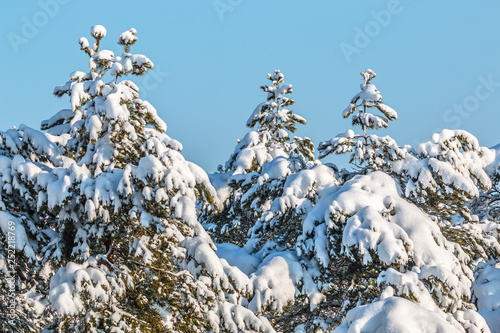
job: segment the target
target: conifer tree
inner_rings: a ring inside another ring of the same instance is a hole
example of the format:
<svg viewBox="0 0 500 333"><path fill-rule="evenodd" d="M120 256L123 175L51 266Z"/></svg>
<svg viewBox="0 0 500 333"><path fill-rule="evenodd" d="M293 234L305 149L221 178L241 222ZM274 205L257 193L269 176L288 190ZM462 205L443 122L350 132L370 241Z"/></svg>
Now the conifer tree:
<svg viewBox="0 0 500 333"><path fill-rule="evenodd" d="M360 86L362 90L352 98L348 107L343 111L342 116L344 118L351 116L353 126L360 126L362 130L362 134L357 134L353 130L349 130L328 141L321 142L318 148L320 158L323 158L332 153L339 154L351 153L350 162L359 167L363 171L383 169L388 166L390 162L400 160L405 157L405 151L398 147L395 141L388 136L382 137L368 133L369 130L377 130L381 128L387 128L390 121L397 119L397 112L390 107L383 103L382 97L375 85L370 81L377 76L370 68L365 71L360 73L364 81ZM373 110L378 110L383 116L370 113Z"/></svg>
<svg viewBox="0 0 500 333"><path fill-rule="evenodd" d="M237 174L255 171L260 172L262 165L276 157L281 156L290 157L298 161L299 165L303 165L309 160L314 160L314 146L309 138L295 137L291 139L290 134L296 131L296 124L306 124L306 120L288 108L296 102L285 95L293 93L293 85L284 83L284 74L276 70L267 76L273 85L262 85L261 89L267 93L267 101L259 104L247 121L246 125L250 128L257 126L256 131L251 131L239 142L230 158L225 164L224 172L232 171Z"/></svg>
<svg viewBox="0 0 500 333"><path fill-rule="evenodd" d="M436 216L440 219L448 219L454 215L459 214L469 222L470 216L467 204L470 200L479 197L479 191L491 189L491 181L484 169L492 160L492 153L484 147L480 147L476 138L468 132L461 130L444 130L440 133L435 133L430 141L419 145L415 149L409 146L400 147L390 136L380 137L372 134L368 136L368 130L388 127L388 122L397 119L397 113L391 108L383 103L380 93L371 81L377 75L368 68L362 75L364 82L361 86L362 91L355 95L343 113L344 119L352 115L352 124L361 126L363 133L357 134L350 130L328 141L321 142L318 149L322 158L334 152L338 154L351 153L350 162L360 169L361 174L376 170L381 170L391 175L401 186L403 195L428 213ZM376 108L382 113L383 117L368 112Z"/></svg>
<svg viewBox="0 0 500 333"><path fill-rule="evenodd" d="M471 134L463 130L444 130L433 135L430 141L418 145L416 149L409 149L405 159L394 163L390 170L398 178L405 196L428 213L446 220L455 215L460 215L467 221L471 220L470 211L468 204L472 199L479 198L480 191L487 191L492 187L492 182L485 169L494 159L494 153L485 147L481 147L477 139Z"/></svg>
<svg viewBox="0 0 500 333"><path fill-rule="evenodd" d="M273 331L268 323L242 307L228 302L224 293L233 294L232 300L237 299L239 292L235 286L245 287L238 273L215 255L215 246L197 219L196 204L218 206L218 200L205 172L197 166L185 160L181 154L182 145L165 134L166 126L150 103L139 99L139 89L131 80L118 80L127 75L144 75L154 64L144 55L130 53L130 48L137 42L136 29L129 29L121 34L118 43L125 48L121 57L108 50L100 50L100 43L107 31L101 26L92 26L91 33L95 40L91 47L86 38L80 38L80 47L89 57L90 72L73 72L68 82L53 91L56 96L69 95L72 109L63 110L42 124L68 157L75 161L68 167L54 170L51 183L41 190L46 193L39 202L58 214L57 231L61 233L63 252L62 266L50 280L50 302L56 316L48 328L58 331L81 331L202 332ZM103 81L108 73L112 81Z"/></svg>
<svg viewBox="0 0 500 333"><path fill-rule="evenodd" d="M337 190L325 191L305 218L303 226L303 234L299 237L298 252L319 266L318 289L323 291L324 298L312 312L304 326L307 332L326 326L332 327L343 321L348 309L389 297L404 298L431 311L455 314L475 308L469 301L471 282L473 278L469 257L458 244L448 241L435 222L415 206L399 196L396 184L388 175L378 171L366 175L354 177ZM454 325L459 324L452 318L450 322Z"/></svg>
<svg viewBox="0 0 500 333"><path fill-rule="evenodd" d="M351 163L358 167L360 173L368 175L361 178L357 176L342 186L340 191L320 200L304 220L303 235L299 237L299 253L315 258L324 275L321 280L326 301L318 305L318 315L323 316L328 312L330 319L324 322L327 327L343 317L348 309L357 305L398 297L406 298L432 311L454 313L456 318L449 322L450 326L471 325L477 328L482 325L480 320L469 325L463 321L463 313L475 307L469 302L472 277L472 259L486 258L488 254L498 255L498 242L478 235L479 228L468 225L459 228L442 223L458 213L469 222L470 218L467 202L479 194L479 189L488 190L490 181L484 169L491 161L491 152L478 144L477 139L465 131L444 131L434 134L430 142L420 144L417 148L399 147L392 138L368 135L368 130L388 127L388 121L398 118L396 112L382 102L382 96L370 81L376 76L372 70L361 73L365 82L361 86L362 91L355 96L343 114L344 118L352 115L352 124L361 126L363 134L356 134L351 130L319 145L320 158L334 152L338 154L351 153ZM440 252L451 259L455 266L446 268L435 255ZM416 204L422 211L437 217L432 219L404 201L400 196ZM375 179L384 175L376 170L380 170L391 176L396 183L389 185L389 177L384 174L385 181ZM368 113L376 107L385 117ZM316 324L309 322L303 327L317 330ZM376 193L387 191L390 186L392 194L380 196ZM420 229L418 239L413 236L417 223ZM418 258L425 251L435 257ZM397 254L395 243L407 254ZM413 225L405 224L414 218L421 220ZM364 190L371 194L362 202ZM372 234L381 236L378 240L371 239ZM390 232L383 225L391 228L399 226ZM382 200L377 207L376 200ZM389 221L387 225L378 222ZM350 318L345 327L350 326ZM492 250L486 250L489 244Z"/></svg>
<svg viewBox="0 0 500 333"><path fill-rule="evenodd" d="M210 230L218 242L234 242L238 245L243 246L249 238L249 231L275 197L279 196L287 176L292 173L311 167L316 164L314 156L314 146L309 138L290 137L296 130L296 124L305 124L306 120L287 108L294 104L294 100L286 96L293 92L292 84L284 84L284 74L276 70L266 78L271 81L271 85L262 85L261 89L267 93L267 101L259 104L255 109L246 124L250 128L257 127L255 131L250 131L237 145L234 152L226 163L224 168L220 167L219 174L211 176L221 178L228 184L229 194L226 199L223 211L219 214L204 218L206 227Z"/></svg>
<svg viewBox="0 0 500 333"><path fill-rule="evenodd" d="M56 145L42 133L22 124L18 129L11 129L0 133L0 231L0 281L1 289L6 292L0 302L1 318L0 329L4 332L39 331L51 320L51 314L44 311L48 298L47 291L49 287L50 276L53 272L51 264L51 257L60 257L61 250L57 245L58 234L51 229L56 216L52 213L41 213L41 203L38 196L40 187L37 180L40 174L45 175L56 167L62 167L67 161L60 153Z"/></svg>

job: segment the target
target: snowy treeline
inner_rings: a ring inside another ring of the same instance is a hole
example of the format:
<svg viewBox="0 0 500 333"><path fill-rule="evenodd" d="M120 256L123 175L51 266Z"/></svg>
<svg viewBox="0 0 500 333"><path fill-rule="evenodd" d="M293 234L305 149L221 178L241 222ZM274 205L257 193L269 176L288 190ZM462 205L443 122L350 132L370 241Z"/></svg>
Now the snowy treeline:
<svg viewBox="0 0 500 333"><path fill-rule="evenodd" d="M100 48L100 41L107 35L104 26L91 27L92 43L82 36L79 48L89 56L88 72L71 72L69 81L53 90L57 97L69 96L70 106L41 123L41 131L23 125L0 133L0 282L3 296L0 300L1 332L437 332L500 332L500 149L483 148L472 134L462 130L444 130L415 147L399 145L393 138L372 133L398 119L397 111L385 104L373 81L377 75L370 69L363 71L361 89L338 116L351 117L354 128L318 144L319 160L315 154L315 145L309 138L293 137L298 125L306 125L306 120L291 109L293 88L278 69L267 75L266 100L257 106L246 123L251 130L237 143L227 162L211 175L182 157L182 144L166 135L167 126L150 103L140 98L139 88L130 80L155 68L151 59L130 51L138 39L134 28L120 34L121 56ZM320 160L333 153L350 155L351 171Z"/></svg>

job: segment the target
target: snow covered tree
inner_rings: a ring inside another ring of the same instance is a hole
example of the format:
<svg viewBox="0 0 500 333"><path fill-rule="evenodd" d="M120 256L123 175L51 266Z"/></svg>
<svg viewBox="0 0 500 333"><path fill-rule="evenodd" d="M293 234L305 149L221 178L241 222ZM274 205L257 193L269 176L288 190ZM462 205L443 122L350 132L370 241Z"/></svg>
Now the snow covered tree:
<svg viewBox="0 0 500 333"><path fill-rule="evenodd" d="M270 251L295 249L297 238L301 233L304 218L316 202L318 195L323 189L340 183L337 173L326 165L319 164L313 167L290 174L286 174L290 161L278 158L264 166L262 174L257 180L256 185L247 192L248 200L259 203L265 198L269 202L264 206L266 210L250 230L251 236L249 242L254 251L264 251L263 255ZM263 191L269 189L268 193ZM282 178L276 177L279 174Z"/></svg>
<svg viewBox="0 0 500 333"><path fill-rule="evenodd" d="M382 170L397 180L405 196L428 213L446 219L456 214L463 216L467 220L471 220L467 204L471 199L479 197L479 190L488 190L491 186L491 181L484 169L492 162L492 154L486 147L480 147L476 138L468 132L461 130L444 130L440 133L435 133L430 141L421 144L415 149L409 146L401 147L389 136L381 137L374 135L368 135L368 130L388 127L388 122L397 118L397 113L391 108L383 103L381 94L370 81L377 76L371 69L361 73L364 80L359 93L353 97L350 104L343 112L344 119L352 115L352 124L361 126L363 133L357 134L351 130L319 144L320 159L332 153L340 154L351 153L350 162L359 168L362 173L375 170ZM384 116L375 115L367 112L377 108Z"/></svg>
<svg viewBox="0 0 500 333"><path fill-rule="evenodd" d="M453 314L475 308L469 303L472 272L468 265L470 259L458 244L448 241L435 223L423 212L400 196L395 181L382 172L374 172L364 176L357 176L343 185L339 190L324 191L305 219L298 246L299 254L317 263L319 268L318 287L324 294L324 300L318 304L314 313L323 320L310 321L303 325L309 331L321 324L330 327L343 320L347 310L356 306L373 302L382 297L402 297L432 311L442 311Z"/></svg>
<svg viewBox="0 0 500 333"><path fill-rule="evenodd" d="M284 74L276 70L267 76L273 85L262 85L261 89L267 93L267 101L259 104L248 119L246 125L250 128L258 125L256 131L251 131L239 142L230 158L225 165L224 172L232 171L237 174L246 173L254 171L260 172L263 163L267 162L278 156L292 157L299 166L303 166L309 160L314 160L314 146L309 138L295 137L291 140L290 133L296 132L296 123L305 124L307 120L287 108L295 103L294 99L284 96L293 93L293 85L284 83Z"/></svg>
<svg viewBox="0 0 500 333"><path fill-rule="evenodd" d="M131 81L118 79L127 75L144 75L154 65L146 56L130 53L130 47L137 42L136 29L130 29L120 34L119 43L125 47L121 57L108 50L100 50L100 41L107 33L103 26L92 26L91 33L95 40L91 47L86 38L80 38L80 47L89 57L90 72L73 72L67 84L55 88L55 96L70 96L71 109L59 112L41 125L74 163L67 167L53 169L46 184L42 184L38 204L56 213L58 218L56 229L61 235L60 242L63 249L62 266L50 280L50 304L56 315L48 328L56 331L185 332L233 332L249 330L259 332L273 331L268 322L237 304L227 302L237 300L241 287L245 293L245 283L234 269L216 256L214 244L197 219L196 204L218 206L217 196L204 170L182 158L182 145L165 134L166 126L149 103L139 99L139 88ZM108 74L112 77L108 83L103 80Z"/></svg>
<svg viewBox="0 0 500 333"><path fill-rule="evenodd" d="M204 223L218 242L235 242L241 246L245 244L249 237L249 231L275 197L280 196L286 177L290 174L314 166L317 162L314 157L314 146L309 138L295 137L291 139L290 134L295 132L297 123L305 124L306 120L287 108L296 102L287 96L293 92L292 85L284 83L284 74L276 69L273 74L268 74L268 78L273 85L262 85L261 89L267 93L267 101L259 104L255 109L245 125L251 128L257 126L256 131L250 131L237 145L234 152L226 163L224 168L220 167L218 173L211 176L213 182L223 193L224 209L218 214L204 217ZM270 170L275 170L274 175Z"/></svg>
<svg viewBox="0 0 500 333"><path fill-rule="evenodd" d="M5 292L0 303L1 315L0 327L3 332L40 331L51 318L51 314L44 311L48 300L49 279L52 272L51 257L60 257L61 249L55 244L59 235L50 228L56 217L52 212L42 212L38 196L40 188L37 180L40 174L46 175L52 168L64 166L67 160L61 155L57 146L42 133L21 124L19 130L11 129L0 133L0 228L2 232L0 239L0 287Z"/></svg>
<svg viewBox="0 0 500 333"><path fill-rule="evenodd" d="M267 209L250 230L250 237L244 249L257 257L269 262L268 269L272 269L272 264L279 258L287 258L288 268L294 278L295 297L288 298L287 307L282 311L271 311L261 308L253 309L273 319L272 323L278 331L289 331L307 321L314 321L314 311L323 297L317 286L313 281L318 278L318 266L314 261L310 261L302 256L297 255L297 240L302 233L304 220L317 202L318 197L326 191L337 190L340 183L336 172L326 165L318 164L309 168L290 174L284 178L285 182L281 183L274 178L287 170L288 161L279 157L263 166L262 176L269 187L279 185L280 190L272 195ZM262 195L259 190L261 181L259 177L254 193L249 193L250 197ZM276 295L266 295L270 303ZM286 270L279 268L279 272ZM294 262L288 258L294 258Z"/></svg>
<svg viewBox="0 0 500 333"><path fill-rule="evenodd" d="M466 206L470 200L479 197L480 190L487 191L492 187L491 179L484 169L494 160L494 153L485 147L480 146L477 139L471 134L462 130L443 130L442 132L433 134L431 141L421 144L414 150L410 150L405 159L392 164L390 171L399 177L403 192L406 197L430 214L445 219L459 213L465 220L470 221L470 209Z"/></svg>
<svg viewBox="0 0 500 333"><path fill-rule="evenodd" d="M267 77L273 82L273 86L262 86L263 90L268 93L268 101L259 104L247 122L248 127L258 126L257 130L249 133L239 143L224 169L220 168L219 173L211 175L211 179L226 207L220 214L210 216L205 221L205 226L218 242L228 242L238 245L234 251L244 254L238 256L253 263L250 267L241 267L249 275L252 286L248 301L248 308L257 314L266 316L278 331L290 331L309 314L310 304L309 300L318 297L319 293L295 252L296 239L301 234L302 220L306 210L311 207L317 192L321 190L325 183L335 182L335 171L314 159L314 147L309 139L295 138L291 141L289 132L295 132L295 123L305 123L305 119L292 113L287 107L295 102L284 95L291 93L292 89L291 85L283 84L284 76L278 70ZM227 259L235 265L241 266L241 262L233 260L233 254ZM236 247L231 244L221 244L222 249ZM276 216L269 220L270 208Z"/></svg>
<svg viewBox="0 0 500 333"><path fill-rule="evenodd" d="M119 78L129 74L140 76L153 68L153 64L145 55L128 53L131 46L137 41L136 30L132 28L122 33L118 43L124 46L125 50L123 54L115 57L111 50L99 50L101 40L106 34L106 30L99 26L94 26L90 34L96 39L91 48L87 39L83 37L79 40L81 48L89 57L90 72L75 71L70 76L70 80L65 85L56 87L53 94L60 97L66 94L70 96L72 110L62 110L48 120L42 123L42 129L55 136L59 136L67 155L83 164L95 167L98 173L107 167L122 168L129 163L137 163L140 158L145 156L148 147L143 144L153 132L146 129L147 125L161 132L166 131L166 125L157 115L155 110L149 103L138 98L138 88L132 81L126 80L118 82ZM106 73L113 78L109 84L102 80Z"/></svg>
<svg viewBox="0 0 500 333"><path fill-rule="evenodd" d="M355 197L362 198L361 194L350 193L351 199L341 194L334 194L333 202L328 209L321 207L321 199L304 220L304 235L300 237L299 250L309 256L313 254L321 268L328 267L322 282L329 281L331 287L324 288L326 300L319 305L321 314L330 313L329 318L341 318L350 307L383 299L376 306L392 302L405 303L396 299L401 296L417 303L425 309L441 313L441 320L446 318L446 313L452 313L455 317L452 321L448 320L448 330L480 328L487 325L473 310L474 306L469 303L472 263L490 256L498 257L500 248L496 233L498 229L496 223L473 221L468 206L471 199L478 198L480 191L488 191L492 184L485 169L492 161L492 152L484 147L480 147L476 138L469 133L459 130L447 130L434 134L431 141L421 144L415 149L408 146L400 147L388 136L383 138L368 134L366 130L387 127L388 121L396 119L397 115L394 110L383 104L380 94L370 81L376 76L372 70L361 73L365 81L361 86L362 91L355 96L343 114L344 118L352 115L353 124L362 126L363 134L356 134L351 130L319 145L320 157L324 157L334 152L338 154L351 153L351 163L360 168L360 173L365 174L375 170L381 170L391 176L397 185L393 194L384 198L377 215L369 207L377 201L372 180L360 187L363 191L371 189L371 194L362 204L348 203ZM441 249L442 255L433 254L432 257L447 256L460 267L443 268L443 264L423 263L431 258L418 259L420 251L412 250L414 246L427 247L426 251L433 251L432 238ZM411 216L423 220L413 223L429 229L433 235L425 241L423 229L419 233L418 241L413 235L415 230L396 222L403 214L409 222ZM389 236L377 222L381 218L403 228L404 234ZM396 255L390 250L386 259L379 255L392 247L387 243L391 239L407 253L395 262L387 259ZM402 214L403 207L408 205L402 198L414 203L424 212L430 214L433 219L414 208L415 212ZM356 177L343 186L339 192L350 191L349 187L360 181ZM348 316L343 325L347 330L357 319ZM317 223L329 215L331 220L324 229ZM376 116L366 111L377 107L385 117ZM446 222L459 215L466 221ZM363 328L368 331L377 331L377 325ZM352 317L362 313L360 309L349 313ZM345 215L345 208L350 211L354 209L358 213ZM370 240L369 234L373 233L381 238ZM449 286L451 273L453 280L460 283ZM335 303L340 299L347 299L341 306ZM342 205L337 197L348 200ZM389 180L385 182L378 185L385 188ZM354 325L360 326L366 317ZM317 327L309 323L303 327ZM330 246L324 246L326 238ZM323 199L331 202L333 198Z"/></svg>
<svg viewBox="0 0 500 333"><path fill-rule="evenodd" d="M272 85L262 86L268 100L258 105L246 125L257 128L240 141L225 167L210 177L198 166L184 159L180 143L166 135L166 125L151 104L139 98L139 88L128 78L143 75L155 67L145 55L131 54L131 48L138 40L135 28L121 33L118 44L125 50L119 56L100 47L107 29L94 25L90 32L95 42L80 38L80 48L89 56L89 72L73 72L67 83L54 89L55 96L68 96L72 105L42 123L43 133L23 125L0 133L0 287L4 293L0 301L0 330L7 332L296 332L357 332L404 331L410 326L417 332L489 332L500 324L498 294L500 243L500 225L497 213L500 155L480 145L475 137L462 130L444 130L415 148L398 146L392 138L369 135L368 131L386 127L398 114L384 103L372 80L376 75L370 69L362 73L364 83L343 114L363 129L360 135L351 130L319 145L321 156L336 153L352 153L351 162L361 169L345 178L333 165L325 165L314 159L312 142L307 138L290 138L297 125L306 121L287 108L295 102L287 96L293 91L279 71L267 75ZM370 113L376 107L383 116ZM216 244L206 230L214 233Z"/></svg>
<svg viewBox="0 0 500 333"><path fill-rule="evenodd" d="M338 135L334 138L328 141L320 142L318 149L321 159L332 153L339 154L351 153L350 162L365 171L383 169L393 161L397 161L405 157L405 151L400 148L390 136L381 137L372 134L368 135L368 130L377 130L381 128L387 128L390 121L397 119L397 112L390 107L384 104L380 93L371 81L377 76L371 69L367 69L365 72L361 72L364 81L360 86L362 90L352 98L350 104L342 113L343 119L352 116L352 126L361 126L362 134L358 134L350 129L344 133ZM377 109L383 116L370 113L370 111Z"/></svg>

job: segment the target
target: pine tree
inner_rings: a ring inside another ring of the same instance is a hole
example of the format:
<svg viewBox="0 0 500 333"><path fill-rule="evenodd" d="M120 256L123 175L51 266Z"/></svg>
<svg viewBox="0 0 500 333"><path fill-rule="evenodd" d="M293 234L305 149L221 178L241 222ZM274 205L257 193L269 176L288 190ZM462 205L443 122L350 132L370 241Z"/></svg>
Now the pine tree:
<svg viewBox="0 0 500 333"><path fill-rule="evenodd" d="M263 163L268 162L277 156L291 157L300 165L304 165L309 160L314 160L314 146L309 138L295 137L291 139L290 134L296 131L296 124L306 124L306 120L288 108L296 102L285 95L293 93L293 85L284 83L284 74L276 70L267 76L273 85L262 85L261 89L267 93L267 101L259 104L247 121L246 125L250 128L258 125L257 130L249 132L237 145L234 152L226 163L224 172L232 171L236 174L248 173L253 171L260 172Z"/></svg>
<svg viewBox="0 0 500 333"><path fill-rule="evenodd" d="M319 276L315 273L318 269L317 263L297 254L298 239L302 233L304 220L314 207L320 195L326 191L337 190L340 184L337 173L331 168L316 161L317 165L290 174L282 178L274 179L267 175L280 175L279 170L286 170L287 164L291 162L283 158L278 158L263 166L263 176L259 177L257 184L252 188L249 196L256 200L260 197L271 199L265 211L250 230L251 236L245 247L247 251L260 258L272 261L281 258L292 257L296 260L287 265L294 268L295 297L289 300L286 308L280 311L263 307L253 309L271 318L274 326L278 331L288 332L307 321L313 322L316 314L314 311L323 297L313 281ZM263 192L267 189L272 189L276 192ZM273 297L268 297L269 301L273 301ZM265 178L261 183L260 178Z"/></svg>
<svg viewBox="0 0 500 333"><path fill-rule="evenodd" d="M276 70L267 76L273 85L262 85L261 89L267 93L267 101L259 104L255 109L245 125L251 128L257 126L256 130L248 133L237 145L234 152L226 163L224 168L219 167L219 173L212 176L220 179L227 184L229 193L225 202L224 208L220 214L205 216L205 226L211 230L217 242L234 242L238 245L243 246L249 238L249 231L262 214L269 206L273 199L280 195L287 176L292 173L314 166L314 146L309 138L295 137L291 140L290 133L295 133L297 124L305 124L306 120L287 108L294 104L294 100L286 96L293 92L292 85L284 83L284 74Z"/></svg>
<svg viewBox="0 0 500 333"><path fill-rule="evenodd" d="M444 130L440 133L435 133L430 141L419 145L416 149L409 146L401 147L389 136L381 137L374 135L368 135L368 130L388 127L388 121L397 119L397 113L391 108L383 103L380 93L371 81L377 75L369 69L361 73L365 82L361 86L362 91L355 95L343 113L344 118L352 116L352 124L361 126L364 134L357 134L351 130L319 145L320 159L334 152L338 154L352 153L349 161L365 173L375 170L381 170L392 176L400 185L405 196L426 212L441 219L448 219L452 216L458 214L470 221L469 209L466 204L471 200L479 197L479 191L491 189L491 181L484 169L492 160L492 153L484 147L480 147L476 138L468 132L461 130ZM373 115L367 111L377 108L384 116Z"/></svg>
<svg viewBox="0 0 500 333"><path fill-rule="evenodd" d="M278 250L295 249L297 238L301 233L304 218L316 203L319 192L330 186L340 185L339 175L331 168L317 161L317 165L282 177L275 180L271 178L262 180L267 174L278 175L280 167L285 168L284 161L277 159L267 168L267 173L257 179L257 183L247 194L248 200L258 204L265 200L269 201L266 209L250 230L251 236L249 242L255 252L263 251L262 255Z"/></svg>
<svg viewBox="0 0 500 333"><path fill-rule="evenodd" d="M318 149L321 159L332 153L339 154L351 153L350 162L357 166L364 172L383 169L391 163L389 162L401 160L405 157L405 151L400 148L390 136L381 137L372 134L368 135L368 130L377 130L381 128L387 128L390 121L397 119L397 112L390 107L384 104L380 93L371 81L377 76L370 68L365 71L360 73L364 81L360 86L362 90L352 98L350 104L342 113L343 118L352 117L352 126L360 126L362 130L362 134L357 134L352 129L345 132L328 141L320 142ZM370 113L370 111L377 109L383 116Z"/></svg>
<svg viewBox="0 0 500 333"><path fill-rule="evenodd" d="M42 124L68 157L75 160L69 167L54 170L51 182L42 189L41 204L58 214L57 229L63 249L62 266L51 279L50 302L56 316L48 328L58 331L82 331L201 332L212 331L231 332L250 330L261 332L273 330L268 323L242 307L228 302L224 293L233 294L231 300L237 300L239 293L235 285L245 286L237 272L214 255L215 246L197 219L196 204L218 206L216 193L203 170L182 158L181 144L165 135L166 126L149 103L139 99L139 88L131 81L118 79L127 75L144 75L154 64L143 55L129 53L131 46L137 42L136 29L129 29L120 35L119 44L124 46L124 53L118 57L108 50L100 50L100 41L107 34L103 26L93 26L90 31L95 40L91 47L85 38L80 39L80 47L89 57L90 72L73 72L68 82L53 91L56 96L69 95L72 106L71 110L63 110ZM103 81L109 73L111 81Z"/></svg>
<svg viewBox="0 0 500 333"><path fill-rule="evenodd" d="M60 153L58 148L42 133L21 124L18 130L14 128L0 133L0 227L4 237L0 237L0 278L1 290L6 291L0 303L1 320L0 327L3 332L39 331L51 320L51 314L44 311L48 300L47 292L50 276L53 272L51 266L51 257L60 257L61 250L56 243L58 235L51 227L56 216L51 212L43 213L40 206L38 177L46 177L54 168L63 166L67 161Z"/></svg>
<svg viewBox="0 0 500 333"><path fill-rule="evenodd" d="M370 129L386 128L389 121L397 118L395 111L383 104L381 95L370 81L376 76L372 70L361 73L365 81L361 86L362 91L355 96L343 114L344 118L352 115L353 124L362 126L363 134L356 134L351 130L319 146L320 158L334 152L338 154L351 152L351 163L358 167L360 173L370 175L373 170L382 170L396 182L399 195L418 206L422 211L434 217L423 224L432 230L434 241L449 251L455 263L460 263L460 269L440 270L443 266L431 264L421 265L422 260L415 257L416 252L409 251L404 265L391 263L379 255L383 252L376 248L392 237L383 236L379 241L356 245L356 239L362 243L368 240L370 231L383 234L377 215L368 208L376 199L370 198L355 215L345 214L345 209L336 198L330 207L330 228L319 228L317 219L322 213L311 214L315 219L305 218L304 233L299 242L299 249L308 256L314 252L322 267L328 267L323 283L327 280L332 287L324 289L327 302L320 304L327 309L320 311L342 319L345 310L356 304L369 303L382 295L407 298L429 309L438 306L441 311L455 313L458 323L467 326L460 311L466 310L474 306L469 303L472 261L498 255L499 243L480 226L472 223L467 205L470 200L479 196L479 190L489 190L490 180L484 169L492 160L491 152L478 144L477 139L467 132L458 130L453 131L447 130L434 134L431 141L421 144L415 149L408 146L400 147L389 137L382 138L366 133ZM386 211L378 211L383 220L398 221L397 216L403 208L396 209L387 196L384 200ZM468 223L451 224L445 223L453 216L460 214ZM402 239L395 242L407 249L418 245L410 238L408 242ZM386 118L368 113L369 108L378 108ZM325 238L329 240L329 247L320 251L316 246L323 243ZM450 286L450 272L458 278L459 284ZM328 307L340 299L347 299L341 307ZM357 176L342 187L341 192L350 184L356 183ZM429 246L433 242L426 242L420 234L419 242ZM399 284L405 280L413 280L404 287ZM357 205L345 204L349 211ZM344 286L347 292L332 286ZM412 235L401 225L406 232L401 235ZM357 254L350 251L351 245ZM428 301L433 298L437 303ZM344 200L341 194L335 194ZM407 216L416 216L416 212ZM477 321L474 325L483 325ZM388 244L382 247L390 248ZM350 194L354 197L361 195Z"/></svg>
<svg viewBox="0 0 500 333"><path fill-rule="evenodd" d="M268 73L268 79L272 81L272 86L261 86L266 93L269 101L259 104L247 122L248 127L257 126L257 130L251 132L239 143L224 169L220 169L218 174L211 176L215 184L226 183L227 187L220 190L228 192L224 210L220 214L211 216L206 220L205 225L219 242L230 242L242 247L240 250L250 254L261 263L256 272L251 275L252 292L248 299L248 308L257 314L266 316L278 331L290 331L309 314L309 298L319 294L316 289L311 289L310 276L302 274L303 268L299 258L294 254L296 238L300 234L302 219L306 210L312 203L307 199L312 199L325 183L335 180L334 172L313 158L314 148L310 140L295 137L291 141L289 132L294 132L296 123L306 123L304 119L286 108L295 102L284 95L292 93L292 86L284 83L284 75L277 70L272 75ZM302 192L297 188L301 182L308 183L310 188ZM283 290L282 285L293 284L287 288L297 289L295 293ZM272 221L264 217L270 215L270 209L277 215ZM279 279L269 272L279 269L280 275Z"/></svg>
<svg viewBox="0 0 500 333"><path fill-rule="evenodd" d="M480 197L480 190L487 191L492 187L491 180L484 169L493 161L493 153L485 147L480 146L477 139L471 134L462 130L445 130L434 134L429 142L422 143L415 149L411 149L404 160L396 162L392 165L391 170L398 178L405 196L428 213L442 219L448 219L452 216L459 214L467 221L471 221L470 210L467 205L472 199Z"/></svg>
<svg viewBox="0 0 500 333"><path fill-rule="evenodd" d="M319 270L317 283L324 296L324 300L318 304L304 325L305 331L313 331L324 325L331 327L341 322L349 309L391 297L404 298L418 305L439 313L459 314L475 307L469 302L471 282L473 278L469 257L458 244L448 241L434 221L415 206L399 196L396 184L388 175L378 171L362 176L357 176L347 182L339 190L324 191L304 220L303 233L299 238L298 248L299 254L318 264ZM452 319L453 325L459 324Z"/></svg>

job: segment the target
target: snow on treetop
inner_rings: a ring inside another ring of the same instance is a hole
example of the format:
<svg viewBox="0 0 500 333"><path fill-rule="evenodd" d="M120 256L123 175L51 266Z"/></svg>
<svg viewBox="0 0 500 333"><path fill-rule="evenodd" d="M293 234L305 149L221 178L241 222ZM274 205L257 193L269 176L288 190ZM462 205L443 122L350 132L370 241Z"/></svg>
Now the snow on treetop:
<svg viewBox="0 0 500 333"><path fill-rule="evenodd" d="M372 69L368 69L364 72L359 73L364 77L365 83L363 84L369 84L370 80L376 77L376 73L371 70Z"/></svg>
<svg viewBox="0 0 500 333"><path fill-rule="evenodd" d="M118 44L123 45L133 45L138 39L139 38L135 36L137 32L136 29L132 28L129 29L120 34Z"/></svg>
<svg viewBox="0 0 500 333"><path fill-rule="evenodd" d="M279 71L281 70L275 70L273 74L269 74L268 72L268 80L269 78L272 82L273 80L273 84L282 83L284 80L284 74Z"/></svg>
<svg viewBox="0 0 500 333"><path fill-rule="evenodd" d="M417 154L423 155L436 156L444 151L451 150L457 151L462 150L464 151L479 150L480 146L476 137L464 130L451 130L445 129L438 133L434 133L430 141L418 145L417 150Z"/></svg>
<svg viewBox="0 0 500 333"><path fill-rule="evenodd" d="M361 91L352 98L350 103L346 109L342 113L342 117L346 118L358 110L362 113L366 113L366 108L377 107L388 119L384 120L387 124L387 120L393 120L397 119L397 112L388 106L383 104L382 96L375 86L369 82L377 75L372 70L368 69L364 72L360 72L365 82L360 85ZM378 126L382 128L387 126ZM364 125L363 121L360 125Z"/></svg>
<svg viewBox="0 0 500 333"><path fill-rule="evenodd" d="M351 104L355 104L359 98L364 102L382 102L382 97L380 93L377 89L376 86L370 83L371 80L377 76L370 68L365 71L360 73L364 80L364 83L361 84L360 87L362 91L357 94L357 95L352 98ZM343 117L347 117L347 115Z"/></svg>
<svg viewBox="0 0 500 333"><path fill-rule="evenodd" d="M91 27L90 32L90 33L94 38L99 39L100 39L106 36L106 32L107 34L105 27L101 25L95 25Z"/></svg>
<svg viewBox="0 0 500 333"><path fill-rule="evenodd" d="M368 130L376 130L388 127L389 121L395 120L398 116L396 111L383 103L382 96L375 86L369 82L377 76L372 70L368 69L364 72L361 72L364 82L361 86L361 91L352 98L349 104L342 112L342 117L345 118L352 116L352 125L356 125L361 127L363 134L359 135L353 135L341 134L331 140L321 142L318 148L321 159L332 153L340 154L351 153L350 161L359 167L370 169L378 170L385 167L392 160L398 160L405 154L399 154L403 151L398 148L394 140L379 140L379 137L368 134ZM379 110L383 116L370 113L375 108ZM387 151L399 153L392 154L392 158L387 158Z"/></svg>
<svg viewBox="0 0 500 333"><path fill-rule="evenodd" d="M89 43L87 39L88 38L82 37L81 37L79 41L79 43L81 47L82 51L83 50L89 47Z"/></svg>
<svg viewBox="0 0 500 333"><path fill-rule="evenodd" d="M366 102L373 103L382 103L382 97L380 93L377 89L376 86L370 83L371 80L377 76L370 68L365 71L360 73L364 80L364 82L360 85L361 91L351 99L351 108L354 109L350 112L347 112L348 108L344 111L343 116L345 118L354 111L355 104L360 98L364 106Z"/></svg>
<svg viewBox="0 0 500 333"><path fill-rule="evenodd" d="M362 100L368 102L380 102L382 101L382 97L380 93L377 89L375 85L371 84L365 84L367 85L362 85L362 90L357 96Z"/></svg>

